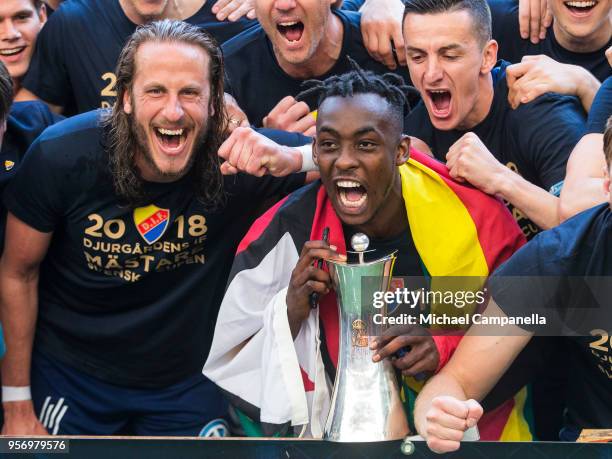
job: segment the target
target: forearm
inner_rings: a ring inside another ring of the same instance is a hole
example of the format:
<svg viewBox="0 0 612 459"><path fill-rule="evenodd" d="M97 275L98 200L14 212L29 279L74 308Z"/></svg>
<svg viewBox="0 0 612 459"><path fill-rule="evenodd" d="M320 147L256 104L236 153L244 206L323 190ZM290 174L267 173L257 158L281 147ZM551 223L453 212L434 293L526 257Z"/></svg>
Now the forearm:
<svg viewBox="0 0 612 459"><path fill-rule="evenodd" d="M427 439L427 434L426 430L427 422L426 416L434 398L442 395L455 397L459 400L467 400L466 392L456 378L449 371L443 371L429 380L420 392L416 400L414 410L414 419L416 428L418 432L423 438Z"/></svg>
<svg viewBox="0 0 612 459"><path fill-rule="evenodd" d="M0 309L6 345L6 353L2 362L2 383L6 386L30 386L30 366L37 313L37 295L38 273L23 274L11 272L2 265L2 273L0 277L1 301Z"/></svg>
<svg viewBox="0 0 612 459"><path fill-rule="evenodd" d="M564 220L584 210L606 201L606 195L604 191L604 183L603 172L606 164L604 159L602 134L592 133L584 136L578 143L572 152L568 161L566 175L560 197L559 204L559 212L560 220Z"/></svg>
<svg viewBox="0 0 612 459"><path fill-rule="evenodd" d="M572 66L574 69L577 84L576 95L580 100L583 107L586 113L589 113L593 100L601 85L598 79L592 75L589 71L580 66Z"/></svg>
<svg viewBox="0 0 612 459"><path fill-rule="evenodd" d="M528 218L541 228L545 229L549 229L559 224L558 205L559 198L549 193L545 190L529 182L513 171L506 169L500 178L498 195L518 209Z"/></svg>

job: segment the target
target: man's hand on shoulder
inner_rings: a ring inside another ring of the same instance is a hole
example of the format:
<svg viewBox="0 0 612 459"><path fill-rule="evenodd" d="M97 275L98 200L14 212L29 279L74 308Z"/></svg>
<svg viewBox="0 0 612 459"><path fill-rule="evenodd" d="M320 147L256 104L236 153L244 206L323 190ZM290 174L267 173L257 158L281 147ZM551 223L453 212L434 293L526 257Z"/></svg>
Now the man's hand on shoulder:
<svg viewBox="0 0 612 459"><path fill-rule="evenodd" d="M254 7L255 3L254 0L217 0L212 8L212 13L216 15L217 20L221 21L228 20L232 22L236 21L245 16L249 19L256 19L256 13Z"/></svg>
<svg viewBox="0 0 612 459"><path fill-rule="evenodd" d="M314 136L316 131L316 121L308 105L302 101L297 101L293 96L286 96L275 106L263 120L263 126L267 128L277 129L291 132L295 132L310 136Z"/></svg>
<svg viewBox="0 0 612 459"><path fill-rule="evenodd" d="M519 27L521 38L526 39L530 39L533 44L537 44L541 40L545 39L547 29L552 23L553 19L552 12L548 4L548 0L519 0Z"/></svg>
<svg viewBox="0 0 612 459"><path fill-rule="evenodd" d="M426 329L418 326L395 325L390 327L384 332L382 336L375 338L370 346L372 350L377 351L373 357L373 361L378 362L385 358L390 358L394 367L401 371L403 375L410 376L415 376L422 373L432 373L436 371L439 361L439 353L432 337ZM396 354L403 349L407 352L403 355Z"/></svg>
<svg viewBox="0 0 612 459"><path fill-rule="evenodd" d="M267 174L279 177L300 171L302 164L302 155L297 148L283 146L278 144L248 127L237 127L223 143L219 150L218 155L226 161L221 164L221 171L225 176L242 172L260 177Z"/></svg>
<svg viewBox="0 0 612 459"><path fill-rule="evenodd" d="M402 21L404 10L404 6L401 0L366 0L364 4L361 8L361 28L364 44L372 58L382 63L392 70L397 68L396 60L393 54L393 46L400 65L406 66L406 58L404 42L402 32Z"/></svg>
<svg viewBox="0 0 612 459"><path fill-rule="evenodd" d="M520 63L508 66L506 70L509 91L508 100L512 108L516 109L519 105L528 103L545 93L551 92L579 97L586 111L590 109L592 101L600 85L598 80L585 69L579 66L560 63L545 55L537 55L535 56L524 56Z"/></svg>
<svg viewBox="0 0 612 459"><path fill-rule="evenodd" d="M25 401L3 402L4 416L4 423L1 434L5 435L20 436L29 435L44 436L49 434L37 417L34 411L33 405L31 400L23 400Z"/></svg>
<svg viewBox="0 0 612 459"><path fill-rule="evenodd" d="M425 438L430 449L435 452L442 453L454 451L458 450L465 431L469 428L474 427L483 415L483 409L479 403L473 400L462 401L450 396L440 396L433 398L430 406L426 414L426 419L425 426L422 426L419 433Z"/></svg>

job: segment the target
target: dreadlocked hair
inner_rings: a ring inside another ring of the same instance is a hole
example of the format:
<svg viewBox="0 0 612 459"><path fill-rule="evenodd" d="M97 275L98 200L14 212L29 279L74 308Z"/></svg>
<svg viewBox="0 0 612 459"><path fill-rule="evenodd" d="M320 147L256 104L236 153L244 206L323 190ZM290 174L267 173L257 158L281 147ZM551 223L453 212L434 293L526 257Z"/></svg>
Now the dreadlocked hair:
<svg viewBox="0 0 612 459"><path fill-rule="evenodd" d="M303 100L310 97L317 97L317 108L326 99L333 96L346 97L351 97L355 94L376 94L388 101L389 104L405 117L410 111L411 107L410 100L418 98L419 94L414 87L406 85L402 77L393 73L377 74L371 71L364 70L351 58L346 56L353 70L343 74L332 76L323 81L314 79L305 81L302 85L303 91L296 96L296 100Z"/></svg>

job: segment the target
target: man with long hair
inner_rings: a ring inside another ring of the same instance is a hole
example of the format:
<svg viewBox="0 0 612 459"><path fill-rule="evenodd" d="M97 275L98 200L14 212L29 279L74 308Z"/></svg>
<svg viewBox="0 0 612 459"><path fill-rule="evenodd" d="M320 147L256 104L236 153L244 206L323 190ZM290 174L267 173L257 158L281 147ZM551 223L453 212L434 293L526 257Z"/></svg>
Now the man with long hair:
<svg viewBox="0 0 612 459"><path fill-rule="evenodd" d="M223 98L223 68L221 52L209 35L184 22L165 20L144 25L133 34L121 54L117 70L118 101L112 112L92 111L65 121L46 131L30 148L5 200L9 211L5 252L0 264L1 309L9 349L2 364L4 434L63 434L220 435L227 432L225 403L214 385L200 371L209 349L215 320L236 247L249 225L248 209L267 196L303 185L303 175L282 180L235 175L224 179L217 156L227 124Z"/></svg>

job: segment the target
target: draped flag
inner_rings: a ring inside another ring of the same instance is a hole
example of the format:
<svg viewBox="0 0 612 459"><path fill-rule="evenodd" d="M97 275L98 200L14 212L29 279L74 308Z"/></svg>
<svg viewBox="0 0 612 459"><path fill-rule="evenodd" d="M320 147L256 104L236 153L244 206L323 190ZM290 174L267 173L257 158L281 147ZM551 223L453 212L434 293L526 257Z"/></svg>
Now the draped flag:
<svg viewBox="0 0 612 459"><path fill-rule="evenodd" d="M308 435L321 438L330 400L331 384L322 360L327 357L335 367L338 355L338 312L334 291L322 297L319 308L313 309L294 341L289 330L285 301L287 286L303 245L308 240L321 240L324 227L330 227L329 241L341 253L347 253L341 224L321 183L316 182L297 191L277 204L255 222L239 246L217 322L212 346L203 373L232 396L234 404L266 425L290 424L308 430ZM453 181L445 165L411 148L409 162L399 167L403 195L413 241L429 276L487 276L524 243L525 239L515 221L500 201L470 186ZM509 400L492 412L484 416L479 425L482 439L528 440L532 438L522 413L524 393L518 393L517 401ZM461 336L433 336L443 365L449 359ZM403 392L414 386L406 383ZM322 339L326 346L318 346Z"/></svg>

